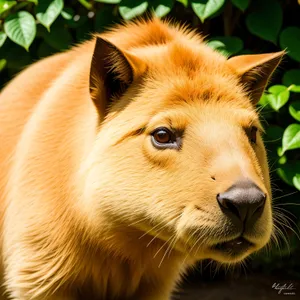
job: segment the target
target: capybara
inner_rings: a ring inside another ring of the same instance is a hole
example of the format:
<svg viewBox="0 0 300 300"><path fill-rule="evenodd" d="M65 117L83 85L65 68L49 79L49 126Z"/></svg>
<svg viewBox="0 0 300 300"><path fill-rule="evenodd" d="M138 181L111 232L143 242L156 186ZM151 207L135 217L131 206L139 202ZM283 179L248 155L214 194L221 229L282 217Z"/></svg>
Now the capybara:
<svg viewBox="0 0 300 300"><path fill-rule="evenodd" d="M186 28L153 18L118 26L62 53L51 56L36 63L25 69L4 88L0 96L0 187L1 209L1 248L3 284L8 298L16 300L89 300L98 299L168 300L181 277L196 261L208 258L226 264L237 263L267 244L273 232L270 181L266 154L261 135L263 130L255 107L270 77L283 57L284 52L237 56L229 59L208 47L199 34Z"/></svg>

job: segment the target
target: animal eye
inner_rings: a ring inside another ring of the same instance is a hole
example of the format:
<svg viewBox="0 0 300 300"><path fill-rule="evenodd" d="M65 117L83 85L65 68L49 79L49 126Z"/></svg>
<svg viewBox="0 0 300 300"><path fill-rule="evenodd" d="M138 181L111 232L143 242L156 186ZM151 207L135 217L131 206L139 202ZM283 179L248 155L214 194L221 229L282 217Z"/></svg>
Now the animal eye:
<svg viewBox="0 0 300 300"><path fill-rule="evenodd" d="M257 127L253 126L252 126L250 130L249 137L251 142L255 144L256 144L257 136Z"/></svg>
<svg viewBox="0 0 300 300"><path fill-rule="evenodd" d="M180 144L180 138L175 135L172 131L165 127L159 127L152 132L151 137L152 142L153 146L159 149L165 149L169 148L173 149L175 148L179 148Z"/></svg>
<svg viewBox="0 0 300 300"><path fill-rule="evenodd" d="M166 128L157 128L152 134L156 142L163 144L168 143L170 143L172 138L172 133Z"/></svg>

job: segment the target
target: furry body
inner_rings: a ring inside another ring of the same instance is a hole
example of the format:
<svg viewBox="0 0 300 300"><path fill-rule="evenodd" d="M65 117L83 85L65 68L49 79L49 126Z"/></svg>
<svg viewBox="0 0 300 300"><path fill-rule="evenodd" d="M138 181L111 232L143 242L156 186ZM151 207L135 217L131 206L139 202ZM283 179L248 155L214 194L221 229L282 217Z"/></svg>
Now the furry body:
<svg viewBox="0 0 300 300"><path fill-rule="evenodd" d="M252 147L243 129L254 123L260 126L251 96L242 81L261 80L263 89L269 76L280 61L282 54L238 61L229 60L208 48L197 34L154 20L120 27L65 52L39 61L20 73L0 94L0 158L1 246L3 282L8 295L15 300L133 299L138 300L168 300L182 273L198 259L211 258L224 262L239 261L268 242L272 229L270 185L265 151L260 135L256 146ZM216 194L226 189L239 177L251 178L269 197L263 214L254 227L245 231L256 246L236 258L210 250L214 243L237 236L239 232L221 212L216 202ZM113 74L126 88L108 98L103 75L107 70L99 71L95 43L98 38L105 39L121 50L107 57ZM179 152L169 149L160 151L152 147L149 137L155 128L167 124L184 132L182 148ZM265 80L257 79L258 69L268 61L272 62Z"/></svg>

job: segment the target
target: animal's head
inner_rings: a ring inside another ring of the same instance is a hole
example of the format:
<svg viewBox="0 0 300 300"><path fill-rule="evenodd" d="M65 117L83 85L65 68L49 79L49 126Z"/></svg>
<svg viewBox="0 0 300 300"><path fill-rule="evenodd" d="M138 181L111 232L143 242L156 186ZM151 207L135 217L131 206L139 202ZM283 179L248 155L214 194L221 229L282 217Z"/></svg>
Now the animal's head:
<svg viewBox="0 0 300 300"><path fill-rule="evenodd" d="M255 107L271 75L283 56L283 52L257 55L244 55L227 59L207 47L196 35L187 34L161 24L175 36L168 41L131 46L129 50L119 48L113 43L98 37L92 61L90 81L91 95L98 110L100 124L97 139L91 153L85 191L94 220L106 218L112 223L132 224L135 228L169 242L178 250L197 258L210 258L223 262L236 262L264 246L270 239L272 228L271 195L269 173L266 154L262 139L262 127Z"/></svg>

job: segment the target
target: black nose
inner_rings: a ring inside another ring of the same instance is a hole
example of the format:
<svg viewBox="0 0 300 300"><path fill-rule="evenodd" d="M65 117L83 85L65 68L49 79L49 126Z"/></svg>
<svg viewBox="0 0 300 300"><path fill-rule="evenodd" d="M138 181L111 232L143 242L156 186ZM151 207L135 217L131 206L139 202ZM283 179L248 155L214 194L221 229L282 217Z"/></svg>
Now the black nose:
<svg viewBox="0 0 300 300"><path fill-rule="evenodd" d="M243 222L254 222L262 214L266 198L266 196L261 189L250 180L241 180L231 186L228 190L223 193L217 195L217 200L220 206L224 213L228 215L232 219L237 219Z"/></svg>

